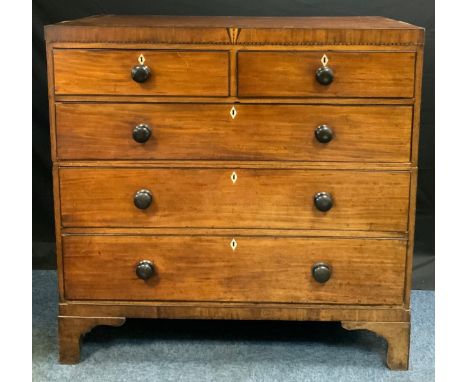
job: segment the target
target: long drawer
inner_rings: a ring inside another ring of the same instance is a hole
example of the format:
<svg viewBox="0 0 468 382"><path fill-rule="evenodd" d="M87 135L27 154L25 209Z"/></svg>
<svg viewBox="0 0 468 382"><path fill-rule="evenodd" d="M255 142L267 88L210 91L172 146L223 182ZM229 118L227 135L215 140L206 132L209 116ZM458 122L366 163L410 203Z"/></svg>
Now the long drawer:
<svg viewBox="0 0 468 382"><path fill-rule="evenodd" d="M282 302L308 303L313 302L355 304L402 304L405 268L406 240L296 238L272 237L237 237L235 251L231 245L232 237L164 236L63 236L65 296L71 300L147 300L200 301ZM153 263L155 275L146 280L137 278L136 268L141 260ZM315 264L323 264L330 270L330 278L325 282L317 282L311 274Z"/></svg>
<svg viewBox="0 0 468 382"><path fill-rule="evenodd" d="M407 231L408 203L410 172L383 172L326 170L239 169L233 168L212 169L194 168L137 168L133 169L111 168L61 168L59 173L62 222L63 227L195 227L218 228L265 228L362 230ZM327 212L318 209L324 207L331 206ZM145 208L142 204L149 203Z"/></svg>
<svg viewBox="0 0 468 382"><path fill-rule="evenodd" d="M54 49L53 58L55 94L97 95L148 95L171 96L227 96L229 85L229 53L225 51L144 50L108 50L92 49L88 50L70 49ZM149 78L144 82L140 83L133 80L131 74L132 68L140 64L138 60L141 54L145 59L144 65L148 67L151 73Z"/></svg>
<svg viewBox="0 0 468 382"><path fill-rule="evenodd" d="M230 113L232 105L209 104L92 104L58 103L56 107L57 142L58 158L63 159L178 159L239 160L334 161L377 162L409 162L410 156L412 121L412 106L278 105L235 105L236 113L234 120Z"/></svg>
<svg viewBox="0 0 468 382"><path fill-rule="evenodd" d="M372 52L300 52L296 51L284 52L238 52L238 97L385 97L410 98L414 96L415 53ZM327 85L320 84L316 78L316 70L322 67L322 59L325 53L328 61L326 66L333 71L333 81Z"/></svg>

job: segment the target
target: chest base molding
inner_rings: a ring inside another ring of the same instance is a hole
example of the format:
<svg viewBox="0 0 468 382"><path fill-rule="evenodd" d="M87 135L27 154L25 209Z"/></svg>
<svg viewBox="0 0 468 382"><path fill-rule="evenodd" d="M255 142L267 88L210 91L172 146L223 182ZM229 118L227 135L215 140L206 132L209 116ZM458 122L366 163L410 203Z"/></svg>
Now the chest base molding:
<svg viewBox="0 0 468 382"><path fill-rule="evenodd" d="M59 342L60 360L61 364L75 364L80 362L81 339L96 326L122 326L128 318L177 319L255 320L319 321L340 321L343 328L349 330L368 330L385 339L388 344L386 363L391 370L408 370L410 327L410 312L402 307L331 306L321 305L285 304L194 303L173 303L169 302L159 303L130 304L123 302L118 304L114 302L97 304L93 302L80 302L78 303L60 303L59 308Z"/></svg>

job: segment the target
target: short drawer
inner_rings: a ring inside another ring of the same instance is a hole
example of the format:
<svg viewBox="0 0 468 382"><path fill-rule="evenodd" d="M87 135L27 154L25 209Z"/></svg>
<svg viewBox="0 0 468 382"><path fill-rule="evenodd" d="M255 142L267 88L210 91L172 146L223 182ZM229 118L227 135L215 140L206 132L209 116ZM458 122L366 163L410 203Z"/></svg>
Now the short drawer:
<svg viewBox="0 0 468 382"><path fill-rule="evenodd" d="M188 168L137 168L133 169L99 168L61 168L59 174L62 221L63 227L175 227L262 228L362 230L373 230L407 232L407 224L410 172L381 172L329 170L238 169L234 168L212 169Z"/></svg>
<svg viewBox="0 0 468 382"><path fill-rule="evenodd" d="M235 105L236 114L234 120L230 113L232 105L210 104L90 104L56 103L57 151L59 159L173 159L328 161L381 162L410 162L412 115L413 111L411 106L282 105Z"/></svg>
<svg viewBox="0 0 468 382"><path fill-rule="evenodd" d="M56 94L99 95L147 95L170 96L228 96L229 53L221 51L163 51L151 50L147 51L133 50L98 50L54 49L53 53L54 63L54 82ZM132 67L140 65L138 59L141 54L145 58L144 65L150 69L151 74L145 82L137 82L131 78Z"/></svg>
<svg viewBox="0 0 468 382"><path fill-rule="evenodd" d="M383 53L371 52L244 52L238 52L238 97L382 97L411 98L414 94L415 53L405 53L387 52ZM316 70L323 66L321 60L325 53L328 60L327 66L333 71L333 81L327 85L320 84L316 77Z"/></svg>
<svg viewBox="0 0 468 382"><path fill-rule="evenodd" d="M72 300L134 300L258 302L372 304L402 304L405 273L406 240L298 238L272 237L236 237L236 248L232 249L232 237L198 236L64 236L62 241L64 274L65 298ZM141 261L146 262L138 268L147 279L138 278L136 270ZM320 283L313 275L314 265L317 278L317 267Z"/></svg>

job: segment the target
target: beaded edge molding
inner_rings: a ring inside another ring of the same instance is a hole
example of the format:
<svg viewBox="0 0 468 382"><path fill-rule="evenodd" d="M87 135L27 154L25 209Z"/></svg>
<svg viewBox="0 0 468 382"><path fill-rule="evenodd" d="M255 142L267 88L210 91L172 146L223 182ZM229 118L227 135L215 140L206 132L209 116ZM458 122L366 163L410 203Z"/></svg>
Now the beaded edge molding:
<svg viewBox="0 0 468 382"><path fill-rule="evenodd" d="M109 40L105 41L99 40L51 40L47 43L98 43L121 44L171 44L175 45L179 44L184 45L236 45L255 46L259 45L298 46L319 46L326 45L349 46L423 46L424 42L411 42L405 43L397 42L393 43L371 42L364 43L342 42L319 42L315 41L293 42L270 42L264 41L252 42L244 42L238 43L238 39L241 32L241 28L226 28L227 33L229 38L229 42L211 41L202 42L184 41L141 41L137 42L129 40Z"/></svg>
<svg viewBox="0 0 468 382"><path fill-rule="evenodd" d="M310 46L322 46L320 45L330 46L334 45L341 46L422 46L425 44L420 42L404 43L361 43L339 42L315 42L311 41L299 42L245 42L233 44L229 42L213 42L173 41L138 41L138 42L127 40L114 41L90 40L49 40L47 44L60 43L68 43L111 44L153 44L182 45L236 45L241 46L260 45L299 46L305 45Z"/></svg>

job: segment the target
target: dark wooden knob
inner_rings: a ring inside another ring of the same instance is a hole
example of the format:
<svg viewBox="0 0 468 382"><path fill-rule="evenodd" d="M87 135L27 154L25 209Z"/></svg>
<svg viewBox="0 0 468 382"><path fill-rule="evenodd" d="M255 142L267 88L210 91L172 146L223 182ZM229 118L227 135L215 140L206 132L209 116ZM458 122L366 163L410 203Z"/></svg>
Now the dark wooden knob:
<svg viewBox="0 0 468 382"><path fill-rule="evenodd" d="M138 124L133 130L133 131L132 135L134 140L139 143L145 143L151 136L151 132L152 134L151 128L146 124Z"/></svg>
<svg viewBox="0 0 468 382"><path fill-rule="evenodd" d="M317 209L323 212L329 211L333 206L333 199L330 193L326 192L318 192L314 197L314 202Z"/></svg>
<svg viewBox="0 0 468 382"><path fill-rule="evenodd" d="M150 191L148 190L143 189L136 192L136 193L134 197L134 203L137 208L142 209L146 209L151 205L152 201L152 195Z"/></svg>
<svg viewBox="0 0 468 382"><path fill-rule="evenodd" d="M145 65L137 65L132 68L131 72L131 76L133 80L139 83L142 83L148 80L151 74L151 71L149 67Z"/></svg>
<svg viewBox="0 0 468 382"><path fill-rule="evenodd" d="M334 78L334 74L332 69L330 67L326 66L321 66L323 67L319 67L316 71L316 79L320 84L324 85L328 85L332 83Z"/></svg>
<svg viewBox="0 0 468 382"><path fill-rule="evenodd" d="M316 281L320 283L324 283L328 281L330 279L331 275L331 268L328 264L321 262L313 265L312 268L311 272L312 276Z"/></svg>
<svg viewBox="0 0 468 382"><path fill-rule="evenodd" d="M151 261L147 260L142 260L137 264L136 269L136 273L137 277L143 280L147 280L155 275L155 269L154 265Z"/></svg>
<svg viewBox="0 0 468 382"><path fill-rule="evenodd" d="M329 127L326 125L321 125L316 128L315 132L315 136L317 140L321 143L326 143L330 142L333 138L333 130Z"/></svg>

